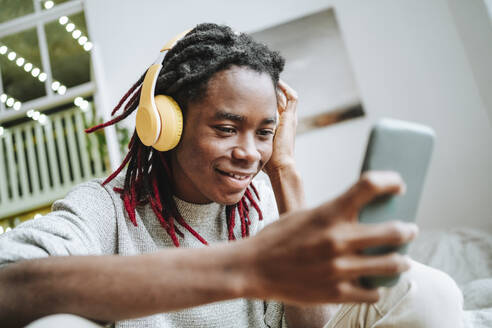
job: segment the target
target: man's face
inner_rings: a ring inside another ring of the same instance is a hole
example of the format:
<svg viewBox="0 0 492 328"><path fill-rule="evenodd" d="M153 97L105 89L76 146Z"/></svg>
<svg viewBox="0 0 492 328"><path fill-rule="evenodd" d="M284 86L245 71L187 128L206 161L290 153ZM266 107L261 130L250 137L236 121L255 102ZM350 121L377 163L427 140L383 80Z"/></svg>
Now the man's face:
<svg viewBox="0 0 492 328"><path fill-rule="evenodd" d="M171 154L175 193L178 198L194 203L204 203L215 202L229 205L237 203L241 198L250 182L270 158L272 153L273 137L275 132L277 104L276 93L270 76L266 73L261 74L247 68L235 66L227 70L216 73L208 83L206 95L202 101L188 104L184 125L182 138L178 146Z"/></svg>

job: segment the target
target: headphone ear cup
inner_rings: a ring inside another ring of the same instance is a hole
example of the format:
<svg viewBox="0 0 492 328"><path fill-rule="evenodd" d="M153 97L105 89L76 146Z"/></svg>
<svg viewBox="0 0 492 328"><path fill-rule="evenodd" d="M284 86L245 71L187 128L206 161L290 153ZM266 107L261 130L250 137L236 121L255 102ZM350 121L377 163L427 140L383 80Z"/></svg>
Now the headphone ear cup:
<svg viewBox="0 0 492 328"><path fill-rule="evenodd" d="M174 99L168 96L163 95L159 95L154 98L156 106L160 116L161 122L161 132L156 142L152 147L159 151L167 151L176 147L180 140L183 127L183 118L181 109Z"/></svg>
<svg viewBox="0 0 492 328"><path fill-rule="evenodd" d="M143 144L147 146L151 146L154 142L156 140L156 136L159 132L160 128L158 120L160 120L160 117L154 113L152 109L144 106L139 106L136 117L136 130L139 137Z"/></svg>

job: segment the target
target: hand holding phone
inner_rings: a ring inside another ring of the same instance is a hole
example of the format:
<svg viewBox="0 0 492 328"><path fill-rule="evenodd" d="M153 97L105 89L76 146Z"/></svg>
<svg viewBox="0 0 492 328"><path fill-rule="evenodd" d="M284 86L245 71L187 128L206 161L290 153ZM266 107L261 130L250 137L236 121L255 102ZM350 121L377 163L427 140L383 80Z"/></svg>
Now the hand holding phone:
<svg viewBox="0 0 492 328"><path fill-rule="evenodd" d="M359 214L359 222L365 224L377 223L392 220L398 220L408 222L415 222L420 197L423 187L433 148L435 134L432 129L426 126L408 122L390 119L383 119L374 126L371 132L362 168L362 173L371 170L397 171L406 183L406 193L402 195L394 195L382 196L363 207ZM369 288L384 286L391 286L397 283L399 275L395 276L368 276L360 278L362 285ZM365 249L362 254L377 255L395 252L406 254L408 245L396 246L382 245Z"/></svg>

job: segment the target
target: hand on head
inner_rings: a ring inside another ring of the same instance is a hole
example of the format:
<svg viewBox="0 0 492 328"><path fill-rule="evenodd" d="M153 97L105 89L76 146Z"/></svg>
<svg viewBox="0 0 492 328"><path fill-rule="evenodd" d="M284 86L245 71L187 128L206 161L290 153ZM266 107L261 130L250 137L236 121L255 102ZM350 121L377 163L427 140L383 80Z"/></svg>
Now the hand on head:
<svg viewBox="0 0 492 328"><path fill-rule="evenodd" d="M273 146L273 150L271 158L265 167L265 171L271 178L275 175L275 171L279 170L287 166L291 165L295 162L294 155L295 137L297 122L297 92L280 79L277 88L277 101L278 109L277 124Z"/></svg>

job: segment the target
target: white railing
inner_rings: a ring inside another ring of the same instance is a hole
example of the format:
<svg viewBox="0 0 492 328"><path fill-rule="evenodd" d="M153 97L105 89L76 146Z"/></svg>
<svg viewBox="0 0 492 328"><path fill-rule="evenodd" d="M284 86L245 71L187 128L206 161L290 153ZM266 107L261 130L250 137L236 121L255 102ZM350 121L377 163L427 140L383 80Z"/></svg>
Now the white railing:
<svg viewBox="0 0 492 328"><path fill-rule="evenodd" d="M104 176L109 168L104 159L97 137L92 134L87 136L84 131L84 123L89 117L91 110L86 113L81 112L78 107L48 116L49 120L44 126L35 121L24 123L5 129L3 134L0 138L0 219L45 206L62 197L75 185L94 178Z"/></svg>

